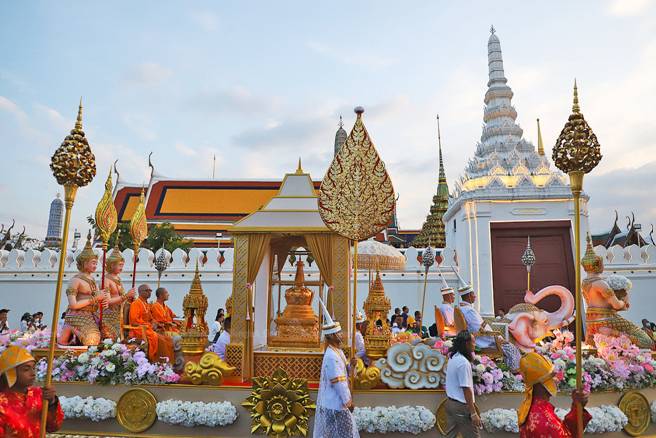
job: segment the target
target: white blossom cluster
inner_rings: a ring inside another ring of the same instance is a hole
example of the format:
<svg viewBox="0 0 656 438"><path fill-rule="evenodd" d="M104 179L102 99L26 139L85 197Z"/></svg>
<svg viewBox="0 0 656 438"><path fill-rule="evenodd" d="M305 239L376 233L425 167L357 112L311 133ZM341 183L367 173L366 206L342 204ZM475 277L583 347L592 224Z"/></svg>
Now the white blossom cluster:
<svg viewBox="0 0 656 438"><path fill-rule="evenodd" d="M586 433L602 434L604 433L619 432L625 427L628 422L628 418L626 416L617 406L611 405L604 405L597 407L587 407L586 410L590 413L592 417L585 430ZM563 419L569 410L558 408L556 408L556 414L559 418Z"/></svg>
<svg viewBox="0 0 656 438"><path fill-rule="evenodd" d="M496 408L483 412L481 415L481 420L486 431L490 433L506 432L513 433L519 433L517 410L511 409Z"/></svg>
<svg viewBox="0 0 656 438"><path fill-rule="evenodd" d="M398 408L395 406L378 406L374 407L356 407L353 412L354 418L359 431L365 431L369 433L411 433L416 435L429 430L434 427L436 420L435 415L428 409L422 406L403 406Z"/></svg>
<svg viewBox="0 0 656 438"><path fill-rule="evenodd" d="M651 406L651 414L652 422L656 423L656 400L652 402L650 406Z"/></svg>
<svg viewBox="0 0 656 438"><path fill-rule="evenodd" d="M59 400L65 419L80 418L86 418L92 421L97 422L116 417L116 404L114 401L102 398L97 398L89 397L83 398L79 396L70 397L60 396Z"/></svg>
<svg viewBox="0 0 656 438"><path fill-rule="evenodd" d="M228 401L207 403L203 402L195 402L176 400L167 400L157 403L156 410L158 420L169 424L180 425L187 427L204 426L213 427L230 425L236 421L238 415L236 407Z"/></svg>

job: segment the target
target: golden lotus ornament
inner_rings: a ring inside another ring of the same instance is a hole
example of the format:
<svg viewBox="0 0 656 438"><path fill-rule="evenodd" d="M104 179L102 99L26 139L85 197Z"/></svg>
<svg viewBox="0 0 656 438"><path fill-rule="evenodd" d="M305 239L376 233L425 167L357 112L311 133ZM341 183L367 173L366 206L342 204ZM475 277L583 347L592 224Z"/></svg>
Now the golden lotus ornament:
<svg viewBox="0 0 656 438"><path fill-rule="evenodd" d="M101 199L97 206L95 213L95 221L98 228L104 249L106 249L108 240L117 227L118 221L117 213L112 196L113 187L111 173L111 169L105 184L105 190Z"/></svg>
<svg viewBox="0 0 656 438"><path fill-rule="evenodd" d="M253 379L253 390L242 406L249 409L252 423L251 434L258 432L273 437L279 438L293 436L307 436L309 416L316 407L310 398L306 380L289 378L283 369L277 369L271 377L257 377Z"/></svg>
<svg viewBox="0 0 656 438"><path fill-rule="evenodd" d="M133 245L135 249L135 257L137 256L137 252L139 247L148 234L147 221L145 210L145 201L144 190L142 187L139 203L130 221L129 230Z"/></svg>

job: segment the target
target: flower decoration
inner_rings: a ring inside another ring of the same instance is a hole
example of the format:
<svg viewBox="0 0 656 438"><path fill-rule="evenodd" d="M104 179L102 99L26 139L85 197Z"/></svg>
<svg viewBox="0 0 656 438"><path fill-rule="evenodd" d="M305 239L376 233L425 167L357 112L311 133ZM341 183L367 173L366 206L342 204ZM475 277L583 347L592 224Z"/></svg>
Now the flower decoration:
<svg viewBox="0 0 656 438"><path fill-rule="evenodd" d="M60 396L59 401L63 411L65 419L83 418L87 418L94 422L97 422L116 417L116 402L103 398L97 398L89 397L83 398L79 396L70 397Z"/></svg>
<svg viewBox="0 0 656 438"><path fill-rule="evenodd" d="M271 377L257 377L253 379L253 390L242 406L250 409L252 422L251 433L258 432L278 438L292 436L306 436L308 431L308 423L310 412L315 409L315 404L310 400L306 379L289 378L284 370L278 368Z"/></svg>
<svg viewBox="0 0 656 438"><path fill-rule="evenodd" d="M162 422L174 425L181 425L187 427L205 426L210 427L226 426L234 423L237 419L238 415L236 407L228 401L207 403L203 402L195 402L176 400L167 400L157 403L156 410L158 420Z"/></svg>
<svg viewBox="0 0 656 438"><path fill-rule="evenodd" d="M474 385L474 390L476 395L502 391L503 387L503 380L504 376L503 372L492 359L484 355L479 356L475 355L472 366Z"/></svg>
<svg viewBox="0 0 656 438"><path fill-rule="evenodd" d="M404 406L400 407L392 406L377 406L373 407L356 407L353 412L355 422L359 431L364 431L368 433L411 433L416 435L431 430L435 425L436 421L436 417L430 410L423 406Z"/></svg>

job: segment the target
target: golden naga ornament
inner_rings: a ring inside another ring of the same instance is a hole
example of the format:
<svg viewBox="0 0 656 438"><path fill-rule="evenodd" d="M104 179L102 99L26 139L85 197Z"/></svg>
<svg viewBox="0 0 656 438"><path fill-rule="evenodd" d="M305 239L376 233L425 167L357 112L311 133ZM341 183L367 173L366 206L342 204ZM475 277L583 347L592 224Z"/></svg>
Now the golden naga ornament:
<svg viewBox="0 0 656 438"><path fill-rule="evenodd" d="M375 366L366 367L363 361L358 358L357 360L355 380L355 388L358 389L368 390L374 388L380 384L381 380L381 370Z"/></svg>
<svg viewBox="0 0 656 438"><path fill-rule="evenodd" d="M130 221L129 230L135 250L135 257L137 256L136 252L141 244L146 238L148 233L147 222L145 210L145 202L144 189L142 188L139 203Z"/></svg>
<svg viewBox="0 0 656 438"><path fill-rule="evenodd" d="M251 434L258 432L263 433L269 436L279 438L293 436L307 436L309 416L316 407L310 398L306 380L289 378L283 369L277 369L271 377L257 377L253 379L253 390L242 406L249 409L252 423Z"/></svg>
<svg viewBox="0 0 656 438"><path fill-rule="evenodd" d="M116 412L117 410L117 420L121 426L130 432L135 433L140 433L145 431L153 425L157 418L156 410L157 400L151 392L141 388L136 388L128 391L122 395L117 403Z"/></svg>
<svg viewBox="0 0 656 438"><path fill-rule="evenodd" d="M602 157L600 150L600 145L595 134L585 120L583 115L580 111L577 86L575 80L574 87L574 100L572 109L572 113L561 132L553 149L552 158L557 168L566 173L574 171L580 171L584 173L588 173L594 169L598 164Z"/></svg>
<svg viewBox="0 0 656 438"><path fill-rule="evenodd" d="M319 193L319 208L320 214L327 227L338 234L355 241L366 239L378 233L388 225L394 212L395 196L391 180L362 121L363 107L355 107L357 117L352 131L334 159L322 181Z"/></svg>
<svg viewBox="0 0 656 438"><path fill-rule="evenodd" d="M222 384L225 378L230 376L235 372L235 367L230 366L219 357L216 353L210 352L206 352L201 358L198 363L194 362L188 362L185 366L184 371L184 375L193 385L211 385L218 386Z"/></svg>
<svg viewBox="0 0 656 438"><path fill-rule="evenodd" d="M77 188L86 186L92 181L96 174L95 156L92 152L89 144L82 127L82 111L83 109L81 99L75 126L52 156L50 167L54 176L59 184L65 186L73 186Z"/></svg>
<svg viewBox="0 0 656 438"><path fill-rule="evenodd" d="M620 410L627 416L628 422L624 429L627 434L631 436L639 436L643 435L650 425L651 417L651 412L649 403L646 397L641 393L637 391L629 391L620 398L619 406Z"/></svg>
<svg viewBox="0 0 656 438"><path fill-rule="evenodd" d="M105 190L101 199L97 206L95 213L95 221L100 233L101 240L105 250L110 237L116 229L118 222L117 212L113 200L112 195L113 187L111 173L111 169L105 184Z"/></svg>

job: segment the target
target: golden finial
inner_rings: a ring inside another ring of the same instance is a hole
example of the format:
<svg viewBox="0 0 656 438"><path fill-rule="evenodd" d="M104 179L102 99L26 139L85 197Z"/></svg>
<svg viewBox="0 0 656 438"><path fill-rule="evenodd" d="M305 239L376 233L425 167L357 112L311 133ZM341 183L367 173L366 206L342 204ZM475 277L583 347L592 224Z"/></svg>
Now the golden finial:
<svg viewBox="0 0 656 438"><path fill-rule="evenodd" d="M83 108L82 101L82 97L80 97L80 101L79 106L77 118L75 126L76 131L77 130L81 130L83 129L82 124L82 116Z"/></svg>
<svg viewBox="0 0 656 438"><path fill-rule="evenodd" d="M144 188L142 187L139 203L130 221L129 229L135 253L136 254L141 244L146 238L148 233L146 213L145 212L145 203Z"/></svg>
<svg viewBox="0 0 656 438"><path fill-rule="evenodd" d="M580 108L579 104L578 95L577 82L575 78L574 85L574 90L573 105L572 109L573 113L578 113L580 112Z"/></svg>
<svg viewBox="0 0 656 438"><path fill-rule="evenodd" d="M110 166L108 177L105 184L105 191L100 201L97 206L95 213L95 221L100 233L101 240L103 245L103 249L106 249L110 237L116 229L118 222L117 211L116 211L112 197L113 188L112 181L112 169Z"/></svg>
<svg viewBox="0 0 656 438"><path fill-rule="evenodd" d="M302 168L301 160L301 156L300 158L299 156L297 169L295 173L298 175L302 175L304 172Z"/></svg>
<svg viewBox="0 0 656 438"><path fill-rule="evenodd" d="M540 120L541 119L537 118L537 123L538 143L538 155L543 156L545 155L544 151L544 147L541 132L540 124Z"/></svg>

